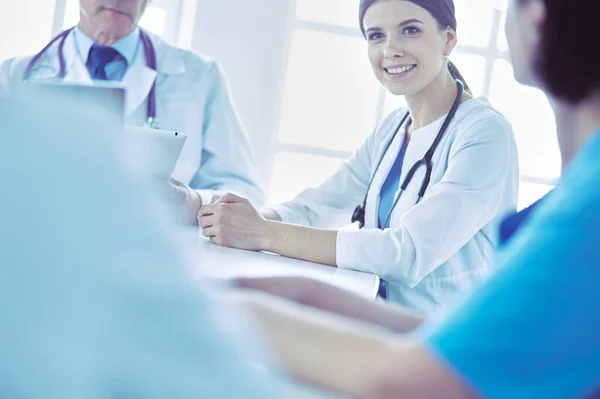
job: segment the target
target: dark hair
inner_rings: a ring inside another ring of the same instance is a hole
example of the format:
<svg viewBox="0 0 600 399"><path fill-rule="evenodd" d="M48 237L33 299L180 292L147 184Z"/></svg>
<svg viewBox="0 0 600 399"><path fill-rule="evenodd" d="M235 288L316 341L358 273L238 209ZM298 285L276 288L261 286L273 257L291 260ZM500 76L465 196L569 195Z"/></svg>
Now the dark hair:
<svg viewBox="0 0 600 399"><path fill-rule="evenodd" d="M441 29L445 29L449 27L456 31L457 25L455 6L453 0L407 0L427 10L437 21ZM366 34L364 26L364 18L368 9L379 0L360 0L359 7L359 21L361 32L366 39ZM463 83L467 92L471 92L469 87L464 78L453 63L448 60L448 69L451 75L454 79L459 80Z"/></svg>
<svg viewBox="0 0 600 399"><path fill-rule="evenodd" d="M541 27L541 40L534 66L546 89L554 96L574 103L578 103L600 90L600 62L598 40L598 14L600 10L600 2L596 0L579 0L575 3L571 0L544 0L546 10L544 22ZM519 0L518 3L525 4L530 0Z"/></svg>

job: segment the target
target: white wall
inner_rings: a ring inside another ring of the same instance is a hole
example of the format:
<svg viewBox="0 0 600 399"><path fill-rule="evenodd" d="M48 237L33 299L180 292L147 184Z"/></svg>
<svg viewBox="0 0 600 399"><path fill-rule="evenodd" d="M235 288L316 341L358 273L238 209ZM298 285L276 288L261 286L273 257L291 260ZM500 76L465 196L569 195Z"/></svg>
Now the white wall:
<svg viewBox="0 0 600 399"><path fill-rule="evenodd" d="M240 113L248 131L255 150L257 160L268 184L275 140L281 92L280 87L283 83L284 63L288 42L289 26L295 2L294 0L198 0L196 23L192 47L195 51L211 55L222 64L229 78Z"/></svg>

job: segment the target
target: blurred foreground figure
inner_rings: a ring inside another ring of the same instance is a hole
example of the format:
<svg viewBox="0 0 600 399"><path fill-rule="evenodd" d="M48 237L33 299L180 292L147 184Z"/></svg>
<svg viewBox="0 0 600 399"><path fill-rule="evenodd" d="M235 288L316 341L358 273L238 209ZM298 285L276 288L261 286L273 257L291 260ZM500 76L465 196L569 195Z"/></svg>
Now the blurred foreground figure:
<svg viewBox="0 0 600 399"><path fill-rule="evenodd" d="M142 184L121 169L117 154L116 137L103 128L103 120L84 120L73 104L53 104L34 102L21 98L0 97L0 116L1 120L0 167L3 185L0 218L0 384L0 398L88 399L94 398L271 398L263 388L266 376L256 375L240 348L244 340L233 336L231 322L224 326L225 315L198 288L189 277L180 250L170 243L172 236L156 215L164 214L161 204L153 203ZM250 328L237 326L248 337Z"/></svg>

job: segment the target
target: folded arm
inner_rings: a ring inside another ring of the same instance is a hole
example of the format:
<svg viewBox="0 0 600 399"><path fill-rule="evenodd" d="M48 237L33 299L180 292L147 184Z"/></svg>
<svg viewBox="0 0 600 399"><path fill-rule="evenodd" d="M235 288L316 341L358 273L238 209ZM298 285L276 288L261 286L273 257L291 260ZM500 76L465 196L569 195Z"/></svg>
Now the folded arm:
<svg viewBox="0 0 600 399"><path fill-rule="evenodd" d="M328 390L358 398L427 398L466 399L475 397L461 380L421 345L407 338L400 339L382 330L316 311L270 297L255 294L245 297L246 303L259 322L268 339L275 349L285 369L296 378Z"/></svg>
<svg viewBox="0 0 600 399"><path fill-rule="evenodd" d="M256 290L280 297L307 306L343 316L398 333L406 333L414 330L424 322L423 316L397 306L392 306L366 298L329 284L305 277L268 277L266 278L245 278L236 280L236 286L247 289Z"/></svg>

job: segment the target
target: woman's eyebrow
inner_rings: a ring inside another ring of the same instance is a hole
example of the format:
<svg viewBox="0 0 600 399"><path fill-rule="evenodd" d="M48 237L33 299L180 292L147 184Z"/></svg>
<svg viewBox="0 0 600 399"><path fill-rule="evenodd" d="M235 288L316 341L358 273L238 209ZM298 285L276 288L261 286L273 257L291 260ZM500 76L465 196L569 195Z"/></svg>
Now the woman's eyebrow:
<svg viewBox="0 0 600 399"><path fill-rule="evenodd" d="M415 18L411 18L399 23L397 26L399 27L397 28L401 28L405 26L410 24L415 23L423 24L423 22L422 21ZM378 31L382 30L378 27L371 27L366 30L366 32Z"/></svg>

